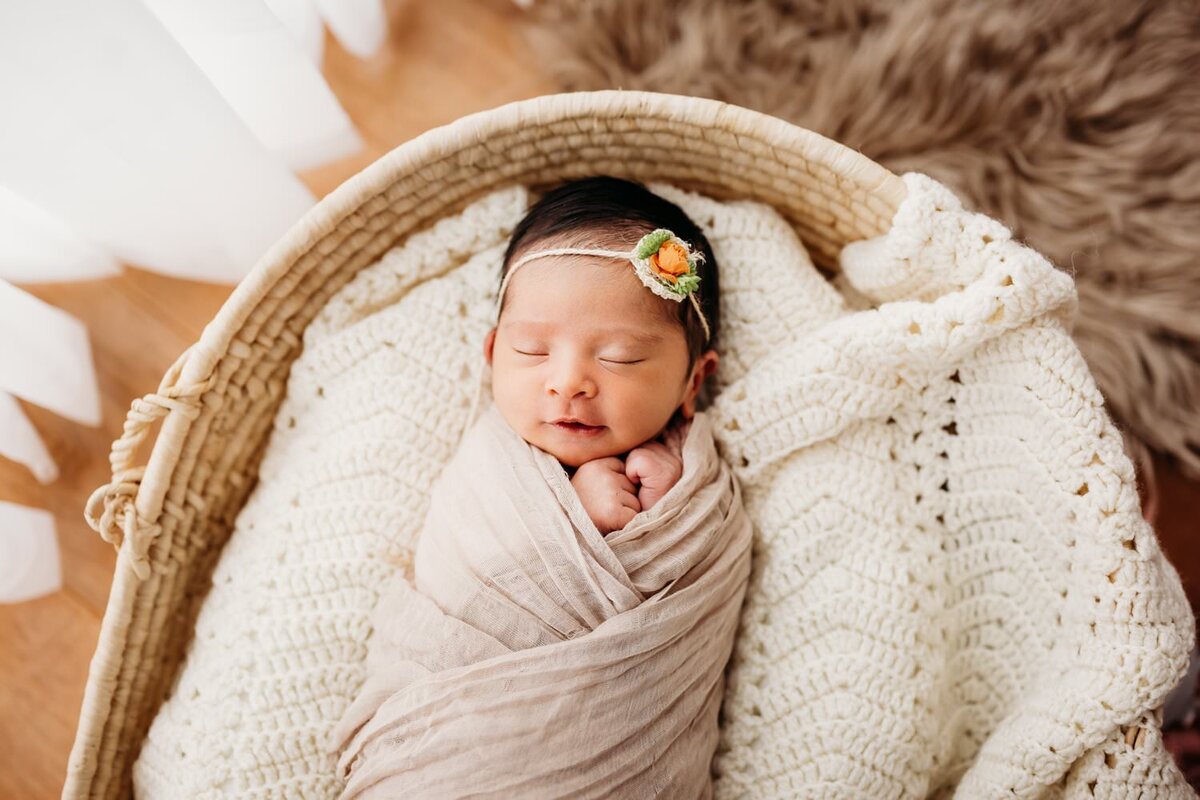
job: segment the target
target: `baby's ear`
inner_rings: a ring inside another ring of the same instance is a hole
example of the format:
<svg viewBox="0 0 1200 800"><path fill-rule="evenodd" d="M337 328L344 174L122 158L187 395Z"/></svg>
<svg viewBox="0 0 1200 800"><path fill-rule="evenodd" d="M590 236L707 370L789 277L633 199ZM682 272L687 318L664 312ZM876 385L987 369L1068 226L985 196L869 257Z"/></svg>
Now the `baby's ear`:
<svg viewBox="0 0 1200 800"><path fill-rule="evenodd" d="M696 398L706 378L715 372L719 357L715 350L709 350L699 357L689 378L689 383L682 407L685 418L690 418L694 415L696 408Z"/></svg>
<svg viewBox="0 0 1200 800"><path fill-rule="evenodd" d="M491 365L493 358L494 346L497 329L494 326L488 333L485 338L483 347L484 351L484 356L488 364Z"/></svg>
<svg viewBox="0 0 1200 800"><path fill-rule="evenodd" d="M695 371L692 377L694 382L693 392L698 393L705 379L712 375L716 370L719 359L718 353L714 350L710 349L701 355L697 360L695 367Z"/></svg>

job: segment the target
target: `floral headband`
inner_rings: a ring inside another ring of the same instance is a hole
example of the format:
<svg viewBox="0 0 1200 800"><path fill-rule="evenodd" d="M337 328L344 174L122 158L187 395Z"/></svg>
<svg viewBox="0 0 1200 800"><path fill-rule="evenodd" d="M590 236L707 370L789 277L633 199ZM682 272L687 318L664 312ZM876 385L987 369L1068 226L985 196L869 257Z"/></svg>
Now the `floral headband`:
<svg viewBox="0 0 1200 800"><path fill-rule="evenodd" d="M642 237L632 251L574 248L557 248L538 251L524 255L511 265L500 287L496 309L498 315L507 285L518 268L536 258L555 255L595 255L626 259L632 263L640 280L658 296L681 303L685 297L691 301L703 326L707 340L711 339L710 328L695 294L700 285L700 277L697 272L697 263L704 260L704 254L692 251L688 244L668 230L659 228Z"/></svg>

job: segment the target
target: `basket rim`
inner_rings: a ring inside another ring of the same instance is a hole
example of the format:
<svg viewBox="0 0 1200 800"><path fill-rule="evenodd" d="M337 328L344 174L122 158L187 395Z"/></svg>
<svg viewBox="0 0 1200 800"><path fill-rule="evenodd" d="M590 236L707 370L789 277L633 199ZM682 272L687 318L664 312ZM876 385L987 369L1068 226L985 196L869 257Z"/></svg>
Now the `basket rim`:
<svg viewBox="0 0 1200 800"><path fill-rule="evenodd" d="M488 132L590 116L664 118L674 123L718 128L752 136L769 145L803 155L806 160L821 163L873 194L880 195L893 209L908 193L901 178L859 152L820 134L774 116L718 100L674 94L636 90L610 89L546 94L471 113L425 131L393 148L323 197L275 242L241 281L203 333L194 353L184 366L180 381L201 381L255 303L296 259L295 254L309 249L331 229L395 181L399 175L411 173L424 164L480 142Z"/></svg>
<svg viewBox="0 0 1200 800"><path fill-rule="evenodd" d="M572 119L595 117L658 120L694 128L717 128L748 137L822 165L895 209L908 192L901 178L861 153L816 132L771 115L715 99L640 90L609 89L545 94L474 112L430 129L398 145L338 186L306 212L261 256L204 329L179 371L178 382L183 385L203 383L228 351L236 334L261 300L307 250L400 177L415 172L425 165L479 143L490 133ZM166 418L150 457L136 497L138 516L153 522L160 515L179 449L191 420L175 413Z"/></svg>
<svg viewBox="0 0 1200 800"><path fill-rule="evenodd" d="M423 168L479 146L493 135L520 129L545 128L565 120L624 119L636 130L661 130L663 126L687 132L715 128L767 148L773 157L765 157L766 167L783 171L782 153L822 167L832 174L838 189L854 187L893 212L908 192L902 179L858 151L775 116L715 99L641 90L607 89L543 94L471 113L429 129L393 148L331 191L298 219L255 263L204 329L200 337L169 370L160 389L202 385L211 378L223 358L241 344L236 337L260 303L303 257L359 210L405 176L419 176ZM118 687L115 672L126 657L128 627L135 605L160 592L163 581L137 577L128 544L120 546L112 585L88 679L62 796L95 795L98 757L109 722L111 701ZM196 414L166 412L132 502L138 518L154 525L159 519Z"/></svg>

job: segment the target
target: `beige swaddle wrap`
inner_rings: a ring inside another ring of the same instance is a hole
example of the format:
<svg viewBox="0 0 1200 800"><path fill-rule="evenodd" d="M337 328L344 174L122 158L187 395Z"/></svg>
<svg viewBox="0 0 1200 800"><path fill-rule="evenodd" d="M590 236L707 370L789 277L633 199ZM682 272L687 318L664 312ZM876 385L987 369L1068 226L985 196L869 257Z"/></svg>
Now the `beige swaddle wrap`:
<svg viewBox="0 0 1200 800"><path fill-rule="evenodd" d="M522 439L491 404L466 434L458 451L434 484L416 555L414 586L398 576L385 591L374 613L367 682L334 731L340 776L349 780L343 797L703 797L711 796L710 763L716 747L724 678L750 570L751 527L736 479L716 451L710 415L699 411L682 435L683 475L661 500L606 537L598 532L557 459Z"/></svg>

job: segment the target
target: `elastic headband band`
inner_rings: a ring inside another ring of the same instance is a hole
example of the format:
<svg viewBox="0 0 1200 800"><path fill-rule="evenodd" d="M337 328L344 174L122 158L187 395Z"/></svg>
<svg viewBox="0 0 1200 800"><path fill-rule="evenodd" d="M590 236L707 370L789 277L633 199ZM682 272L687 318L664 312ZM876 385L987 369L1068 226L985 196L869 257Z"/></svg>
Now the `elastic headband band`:
<svg viewBox="0 0 1200 800"><path fill-rule="evenodd" d="M706 342L712 338L707 320L695 295L700 283L700 277L697 272L697 262L705 260L702 253L694 253L686 243L667 229L658 229L642 237L631 251L577 248L557 248L538 251L524 255L510 266L498 293L495 312L497 320L506 289L517 269L533 259L557 255L591 255L611 257L631 261L640 280L658 296L680 303L685 297L690 299L705 331Z"/></svg>

